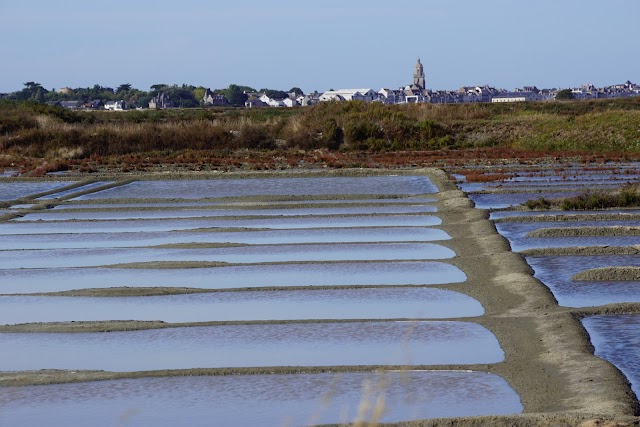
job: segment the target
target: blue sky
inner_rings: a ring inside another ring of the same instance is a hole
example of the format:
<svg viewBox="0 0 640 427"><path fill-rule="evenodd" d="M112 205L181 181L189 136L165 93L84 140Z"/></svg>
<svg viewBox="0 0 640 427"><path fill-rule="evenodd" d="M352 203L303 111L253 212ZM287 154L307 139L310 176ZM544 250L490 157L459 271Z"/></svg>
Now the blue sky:
<svg viewBox="0 0 640 427"><path fill-rule="evenodd" d="M511 89L517 86L566 87L588 83L602 86L630 80L640 83L640 24L640 0L326 0L318 1L284 0L127 0L94 1L90 0L0 0L0 92L19 90L24 82L37 81L47 88L92 86L96 83L113 87L125 82L144 90L157 83L198 85L222 89L232 83L287 90L296 85L306 91L356 87L395 88L411 83L413 67L418 56L424 64L429 89L456 89L463 85L490 85Z"/></svg>

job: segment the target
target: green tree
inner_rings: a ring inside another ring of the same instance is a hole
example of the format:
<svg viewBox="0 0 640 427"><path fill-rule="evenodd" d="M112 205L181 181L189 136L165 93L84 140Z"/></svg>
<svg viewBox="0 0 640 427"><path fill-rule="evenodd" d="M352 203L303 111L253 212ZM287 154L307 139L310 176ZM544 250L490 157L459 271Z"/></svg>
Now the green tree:
<svg viewBox="0 0 640 427"><path fill-rule="evenodd" d="M157 95L168 88L168 85L164 84L155 84L150 86L151 91L150 91L152 96L156 96Z"/></svg>
<svg viewBox="0 0 640 427"><path fill-rule="evenodd" d="M277 100L288 98L288 93L284 92L285 91L271 89L263 88L258 92L265 93L269 98L274 99L279 99Z"/></svg>
<svg viewBox="0 0 640 427"><path fill-rule="evenodd" d="M129 91L132 89L132 85L128 83L119 85L116 91L116 93L125 92L125 91Z"/></svg>
<svg viewBox="0 0 640 427"><path fill-rule="evenodd" d="M38 88L34 96L34 99L38 102L43 103L45 102L45 98L43 90L43 88Z"/></svg>
<svg viewBox="0 0 640 427"><path fill-rule="evenodd" d="M574 96L571 90L572 89L564 89L559 91L556 95L555 99L558 100L570 100L574 99Z"/></svg>
<svg viewBox="0 0 640 427"><path fill-rule="evenodd" d="M41 84L34 82L27 82L23 84L25 87L20 91L14 93L15 99L20 101L29 100L36 100L36 96L39 90L44 98L44 94L47 94L47 90L43 88Z"/></svg>
<svg viewBox="0 0 640 427"><path fill-rule="evenodd" d="M298 96L300 96L304 95L304 92L298 87L294 87L289 90L289 93L294 93Z"/></svg>
<svg viewBox="0 0 640 427"><path fill-rule="evenodd" d="M192 91L193 93L194 98L200 103L204 102L203 101L203 98L206 92L206 88L199 86Z"/></svg>
<svg viewBox="0 0 640 427"><path fill-rule="evenodd" d="M235 84L231 84L223 93L231 105L236 106L243 106L248 97L242 87Z"/></svg>

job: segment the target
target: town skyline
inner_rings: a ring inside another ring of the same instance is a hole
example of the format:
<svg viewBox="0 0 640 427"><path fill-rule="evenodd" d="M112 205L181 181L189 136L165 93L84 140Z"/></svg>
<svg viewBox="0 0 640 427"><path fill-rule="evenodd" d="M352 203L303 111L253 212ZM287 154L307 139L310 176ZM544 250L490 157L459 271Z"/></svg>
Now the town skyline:
<svg viewBox="0 0 640 427"><path fill-rule="evenodd" d="M294 85L308 92L349 87L396 88L407 84L406 71L419 56L425 67L428 88L448 90L467 85L486 85L511 89L523 85L551 88L570 87L588 83L599 86L639 80L640 60L635 53L634 41L640 39L640 30L634 19L640 12L640 3L634 0L611 0L606 5L596 0L539 1L528 5L508 0L488 0L480 4L472 0L431 1L405 0L392 4L378 0L345 2L333 0L311 5L288 0L266 6L257 0L242 0L230 6L195 0L179 6L169 0L130 2L117 0L103 5L74 0L59 4L38 0L15 2L0 0L0 38L11 41L0 46L0 57L5 59L0 82L0 92L12 92L28 81L41 82L49 89L69 86L88 87L98 83L112 87L126 82L143 89L159 83L186 83L206 87L225 87L233 83L287 89Z"/></svg>

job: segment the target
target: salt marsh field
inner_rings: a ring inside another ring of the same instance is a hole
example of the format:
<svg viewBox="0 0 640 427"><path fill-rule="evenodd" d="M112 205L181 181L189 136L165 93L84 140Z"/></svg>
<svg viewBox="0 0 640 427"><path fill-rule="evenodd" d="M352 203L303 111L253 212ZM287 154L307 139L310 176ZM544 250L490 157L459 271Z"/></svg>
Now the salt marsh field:
<svg viewBox="0 0 640 427"><path fill-rule="evenodd" d="M349 171L318 173L163 177L147 175L94 179L55 177L46 180L8 179L2 183L0 229L0 348L6 349L0 362L0 424L53 425L209 425L211 418L224 425L308 425L373 421L392 422L455 417L499 416L504 425L523 425L536 417L632 416L637 406L633 373L605 350L616 338L624 347L634 340L599 325L595 357L584 328L602 304L615 312L617 304L637 301L631 280L618 280L603 292L600 278L575 282L575 276L598 267L636 267L634 253L585 254L575 250L574 241L587 248L600 248L602 240L633 251L635 235L554 237L555 228L602 226L601 217L559 222L560 212L549 221L509 210L492 212L492 222L482 207L496 209L515 205L532 194L569 194L602 179L601 187L618 185L617 174L572 173L567 187L553 174L528 178L513 172L507 182L467 185L468 198L439 170ZM606 218L608 227L635 227L637 210L627 217ZM568 250L562 257L537 251ZM543 228L552 236L535 237ZM449 425L445 418L433 425Z"/></svg>
<svg viewBox="0 0 640 427"><path fill-rule="evenodd" d="M453 238L440 227L438 188L426 174L393 176L172 180L118 180L41 182L32 187L14 181L2 185L21 185L2 199L8 202L0 229L0 347L5 349L0 366L0 422L56 420L59 426L69 422L65 405L72 401L101 413L105 426L131 411L131 425L149 419L149 409L164 406L167 384L180 386L176 400L197 401L192 392L198 389L218 400L216 408L193 407L187 416L177 409L166 419L190 419L194 425L205 424L212 414L232 425L252 425L252 419L270 420L267 425L284 425L289 418L304 423L355 421L361 414L336 410L356 406L366 395L365 386L384 374L391 380L380 390L390 402L384 420L397 421L445 416L514 414L523 410L518 395L500 375L482 371L481 367L503 363L505 354L495 335L478 320L485 316L484 306L464 290L468 277L452 260L457 253L446 245ZM38 385L41 372L57 373L60 384L68 372L102 373L111 376L111 382ZM51 400L26 416L24 411L45 391L64 398ZM163 383L157 391L140 400L130 400L130 392ZM238 404L237 393L245 393L241 401L256 402L241 413L228 408ZM314 412L327 394L336 395L320 418ZM17 374L28 388L14 388L8 380ZM204 372L188 378L175 377L186 369ZM505 400L505 405L487 404L492 394ZM406 400L429 384L438 388ZM266 401L260 389L276 387ZM88 418L87 411L70 422ZM263 375L266 368L280 373Z"/></svg>

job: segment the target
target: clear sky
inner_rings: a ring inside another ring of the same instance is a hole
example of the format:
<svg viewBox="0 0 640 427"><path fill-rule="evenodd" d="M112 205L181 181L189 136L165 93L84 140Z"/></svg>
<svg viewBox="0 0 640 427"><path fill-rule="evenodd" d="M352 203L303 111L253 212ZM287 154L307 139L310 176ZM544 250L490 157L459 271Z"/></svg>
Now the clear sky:
<svg viewBox="0 0 640 427"><path fill-rule="evenodd" d="M215 0L0 0L0 92L18 91L27 80L41 83L45 88L103 86L115 87L125 82L145 91L153 84L191 84L220 89L232 83L286 90L296 85L306 91L346 88L395 88L411 83L415 60L420 57L424 65L429 89L456 89L464 85L490 85L508 89L531 84L541 88L577 86L586 82L601 86L629 81L640 82L640 0L235 0L231 1Z"/></svg>

